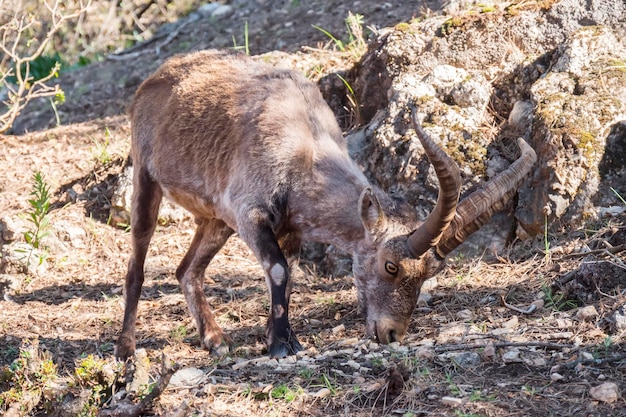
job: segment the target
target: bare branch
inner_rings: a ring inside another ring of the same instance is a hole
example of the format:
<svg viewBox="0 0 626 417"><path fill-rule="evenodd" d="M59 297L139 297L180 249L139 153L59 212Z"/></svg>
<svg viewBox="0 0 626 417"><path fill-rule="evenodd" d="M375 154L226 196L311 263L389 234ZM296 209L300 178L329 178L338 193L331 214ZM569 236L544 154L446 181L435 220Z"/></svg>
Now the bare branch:
<svg viewBox="0 0 626 417"><path fill-rule="evenodd" d="M91 0L85 2L81 0L75 10L65 13L61 10L63 3L59 0L52 2L45 0L44 4L51 16L52 26L48 29L43 38L33 52L19 51L27 32L37 21L35 17L26 17L21 9L17 8L13 17L6 23L0 26L1 37L0 44L0 49L5 56L2 62L2 67L6 66L7 70L0 70L0 84L6 87L9 96L4 103L6 108L0 115L0 134L8 131L12 126L15 120L30 101L36 98L55 96L62 91L58 85L51 86L47 83L57 76L60 68L58 64L53 68L48 75L36 80L31 74L30 64L43 55L57 32L69 21L81 16L89 7ZM16 78L16 87L12 86L8 81L12 77Z"/></svg>

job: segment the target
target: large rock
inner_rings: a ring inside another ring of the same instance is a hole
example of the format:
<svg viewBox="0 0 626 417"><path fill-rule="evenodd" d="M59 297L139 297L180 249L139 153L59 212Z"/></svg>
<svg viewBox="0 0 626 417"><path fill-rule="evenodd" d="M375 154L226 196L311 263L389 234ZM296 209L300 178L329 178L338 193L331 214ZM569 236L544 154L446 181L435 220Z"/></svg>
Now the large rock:
<svg viewBox="0 0 626 417"><path fill-rule="evenodd" d="M539 161L520 193L518 205L514 212L521 225L517 234L523 237L542 233L546 218L552 225L559 218L572 225L592 214L591 203L610 200L610 196L598 197L598 191L609 190L610 185L624 193L624 161L605 157L605 146L623 150L626 113L626 74L623 69L626 7L623 2L564 0L535 4L501 4L489 9L453 1L448 7L453 16L435 16L383 30L360 62L347 76L359 104L360 129L347 137L352 155L363 166L371 180L390 192L403 194L424 217L435 204L438 187L436 178L411 127L407 104L416 102L425 130L459 163L464 181L462 194L466 195L504 169L516 158L518 151L512 140L523 136L536 149ZM491 244L496 251L513 235L515 218L505 214L473 237L479 250ZM323 91L333 102L340 93L327 88Z"/></svg>
<svg viewBox="0 0 626 417"><path fill-rule="evenodd" d="M531 142L538 154L538 163L530 182L521 193L522 198L517 213L521 226L528 232L534 235L542 232L547 217L549 223L560 219L566 224L577 224L594 214L593 201L600 189L609 190L609 183L600 188L601 179L600 166L604 157L608 136L626 121L626 74L623 60L626 55L626 39L607 27L591 27L578 30L557 48L552 60L553 64L547 73L531 86L531 98L535 105L533 131ZM614 138L612 142L625 141L624 136ZM624 182L612 185L622 191Z"/></svg>

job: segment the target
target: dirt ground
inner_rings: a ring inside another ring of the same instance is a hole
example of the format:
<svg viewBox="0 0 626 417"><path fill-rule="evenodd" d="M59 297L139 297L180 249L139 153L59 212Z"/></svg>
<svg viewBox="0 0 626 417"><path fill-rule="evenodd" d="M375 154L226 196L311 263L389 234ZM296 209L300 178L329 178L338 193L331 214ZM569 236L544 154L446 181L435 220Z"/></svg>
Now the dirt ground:
<svg viewBox="0 0 626 417"><path fill-rule="evenodd" d="M166 390L145 415L253 416L622 416L626 415L626 325L620 324L626 308L625 216L590 221L585 229L547 235L549 252L543 237L527 242L515 242L508 252L486 258L453 257L428 291L431 297L415 311L406 341L384 347L364 338L364 321L357 313L356 291L350 278L320 275L315 264L304 262L295 282L290 308L292 325L306 350L298 357L275 361L266 358L264 330L269 302L261 270L244 244L234 236L208 267L205 292L221 326L234 338L234 350L227 358L215 358L199 348L199 339L174 274L195 230L190 219L158 227L149 252L137 327L138 347L147 351L151 381L158 379L163 356L181 367L202 370L202 379ZM49 109L36 107L19 122L26 134L0 137L0 220L10 219L18 235L4 241L0 280L0 368L11 364L25 347L37 342L40 351L49 354L61 375L72 380L82 359L91 355L113 364L113 347L120 330L123 311L122 283L130 251L130 236L126 228L110 224L110 200L128 153L130 129L124 110L137 84L169 54L184 49L233 46L228 31L239 30L248 19L256 54L273 50L299 51L313 61L327 53L302 50L301 46L323 47L328 38L309 26L313 23L340 33L348 10L364 14L367 23L382 27L410 19L426 9L414 2L366 2L316 1L306 5L271 0L254 2L258 9L235 14L226 26L214 30L219 41L199 40L198 33L215 33L205 27L190 25L155 58L151 51L132 60L107 60L61 77L68 103L60 108L62 127L50 128ZM48 256L38 269L28 272L7 252L25 238L33 171L40 171L51 188L50 234L42 239ZM606 383L616 384L619 395L610 401L597 400L594 388ZM33 415L51 415L55 410L35 408Z"/></svg>

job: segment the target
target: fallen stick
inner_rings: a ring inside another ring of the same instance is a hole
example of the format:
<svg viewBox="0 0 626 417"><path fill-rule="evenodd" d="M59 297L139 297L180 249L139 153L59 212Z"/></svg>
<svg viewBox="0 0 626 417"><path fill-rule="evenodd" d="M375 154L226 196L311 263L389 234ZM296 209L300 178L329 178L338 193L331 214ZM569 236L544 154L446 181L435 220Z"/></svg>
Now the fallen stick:
<svg viewBox="0 0 626 417"><path fill-rule="evenodd" d="M168 367L166 358L163 355L162 360L162 365L161 376L152 390L152 391L143 398L136 404L128 397L114 405L112 408L101 409L98 414L99 417L138 417L140 416L151 407L153 401L157 399L164 391L169 383L171 376L181 367L176 363L172 367Z"/></svg>
<svg viewBox="0 0 626 417"><path fill-rule="evenodd" d="M552 349L574 348L576 346L572 344L565 344L546 342L530 341L528 342L500 342L492 343L470 344L460 344L444 346L438 346L434 347L435 353L442 353L451 351L477 349L485 348L492 345L494 348L517 347L542 347Z"/></svg>

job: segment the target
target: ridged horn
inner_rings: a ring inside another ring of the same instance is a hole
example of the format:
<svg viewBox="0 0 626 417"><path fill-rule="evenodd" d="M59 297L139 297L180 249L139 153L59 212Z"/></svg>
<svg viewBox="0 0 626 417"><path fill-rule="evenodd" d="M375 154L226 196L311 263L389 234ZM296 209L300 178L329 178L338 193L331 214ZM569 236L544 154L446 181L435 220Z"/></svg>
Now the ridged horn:
<svg viewBox="0 0 626 417"><path fill-rule="evenodd" d="M437 255L444 257L463 242L473 233L487 223L494 213L504 208L513 196L536 162L536 154L532 147L522 138L518 138L517 143L522 155L507 169L499 174L482 187L463 199L458 206L453 220L436 247Z"/></svg>
<svg viewBox="0 0 626 417"><path fill-rule="evenodd" d="M413 257L418 258L429 249L438 243L443 233L455 216L456 207L458 203L461 184L461 180L458 166L427 134L418 122L417 117L417 110L415 105L411 105L412 120L415 131L429 159L435 170L439 183L439 192L435 207L425 220L408 238L408 248Z"/></svg>

